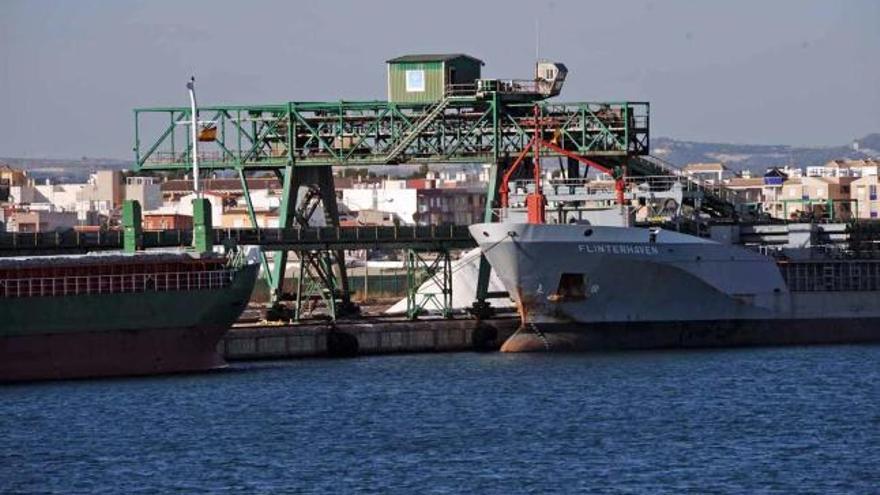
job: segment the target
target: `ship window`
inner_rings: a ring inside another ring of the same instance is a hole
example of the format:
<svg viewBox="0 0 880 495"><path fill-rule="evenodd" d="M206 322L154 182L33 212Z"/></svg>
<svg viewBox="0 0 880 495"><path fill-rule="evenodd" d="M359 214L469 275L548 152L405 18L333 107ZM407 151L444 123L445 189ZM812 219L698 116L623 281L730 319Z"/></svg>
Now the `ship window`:
<svg viewBox="0 0 880 495"><path fill-rule="evenodd" d="M584 299L586 296L584 274L568 273L562 273L556 294L559 301L571 301Z"/></svg>

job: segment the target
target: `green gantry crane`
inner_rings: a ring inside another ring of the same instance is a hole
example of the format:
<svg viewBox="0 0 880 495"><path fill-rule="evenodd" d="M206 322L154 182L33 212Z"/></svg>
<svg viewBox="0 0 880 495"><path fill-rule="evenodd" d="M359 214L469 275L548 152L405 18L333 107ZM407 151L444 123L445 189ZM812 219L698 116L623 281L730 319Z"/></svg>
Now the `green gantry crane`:
<svg viewBox="0 0 880 495"><path fill-rule="evenodd" d="M430 62L447 68L437 71L444 89L432 101L384 101L290 102L275 104L200 107L197 132L199 167L203 170L235 170L240 178L253 228L258 226L248 191L247 176L256 172L272 171L283 185L278 227L305 226L318 203L322 203L327 225L339 225L331 167L364 167L396 164L481 163L491 165L484 221L495 221L499 172L528 144L534 133L533 112L536 104L542 117L544 138L568 151L614 166L626 166L632 158L649 154L649 104L645 102L583 102L561 103L545 99L560 92L567 71L562 64L543 62L537 65L535 80L470 79L462 82L449 67L461 58L448 58L438 62L412 61L403 57L389 61L389 72L401 65L407 85L431 87ZM134 113L134 151L138 171L169 171L190 169L193 156L192 115L189 107L135 108ZM333 299L333 317L351 307L342 251L300 255L302 261L314 260L305 271L325 289L322 295ZM273 301L281 300L287 250L274 254L272 266L265 265ZM482 258L475 313L487 315L489 264ZM428 74L417 74L425 66Z"/></svg>

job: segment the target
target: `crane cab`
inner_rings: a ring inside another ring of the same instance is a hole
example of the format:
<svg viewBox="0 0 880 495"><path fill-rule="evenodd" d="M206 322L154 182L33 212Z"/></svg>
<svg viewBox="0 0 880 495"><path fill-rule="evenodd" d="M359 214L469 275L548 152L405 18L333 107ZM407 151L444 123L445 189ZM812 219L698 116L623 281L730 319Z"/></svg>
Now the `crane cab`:
<svg viewBox="0 0 880 495"><path fill-rule="evenodd" d="M550 61L538 61L536 64L536 72L535 79L538 94L546 98L554 97L560 94L563 85L568 71L564 64Z"/></svg>

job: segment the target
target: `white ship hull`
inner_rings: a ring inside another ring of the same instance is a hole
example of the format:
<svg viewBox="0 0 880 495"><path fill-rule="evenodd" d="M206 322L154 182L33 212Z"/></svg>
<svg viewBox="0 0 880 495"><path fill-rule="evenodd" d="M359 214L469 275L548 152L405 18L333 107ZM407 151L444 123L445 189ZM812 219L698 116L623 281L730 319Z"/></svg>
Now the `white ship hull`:
<svg viewBox="0 0 880 495"><path fill-rule="evenodd" d="M871 341L880 340L880 287L861 285L859 290L843 290L847 286L829 286L829 290L792 291L775 259L739 246L718 243L668 230L653 234L647 229L575 225L475 224L470 230L521 311L522 325L520 332L504 345L504 350L515 351L551 349L563 350L755 345ZM860 271L877 270L877 262L852 261Z"/></svg>

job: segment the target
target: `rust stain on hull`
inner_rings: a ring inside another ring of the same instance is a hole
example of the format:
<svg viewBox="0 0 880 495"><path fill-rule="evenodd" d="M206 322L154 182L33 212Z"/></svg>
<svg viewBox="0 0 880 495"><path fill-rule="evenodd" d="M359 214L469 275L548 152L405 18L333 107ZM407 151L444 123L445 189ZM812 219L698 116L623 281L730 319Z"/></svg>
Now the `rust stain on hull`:
<svg viewBox="0 0 880 495"><path fill-rule="evenodd" d="M526 352L544 352L548 350L546 341L539 336L534 330L528 320L529 312L527 302L521 287L517 287L516 309L520 317L520 325L516 332L503 343L500 349L501 352L519 353Z"/></svg>
<svg viewBox="0 0 880 495"><path fill-rule="evenodd" d="M513 335L504 342L500 349L501 352L517 353L532 352L546 352L547 348L545 342L529 328L521 326Z"/></svg>

